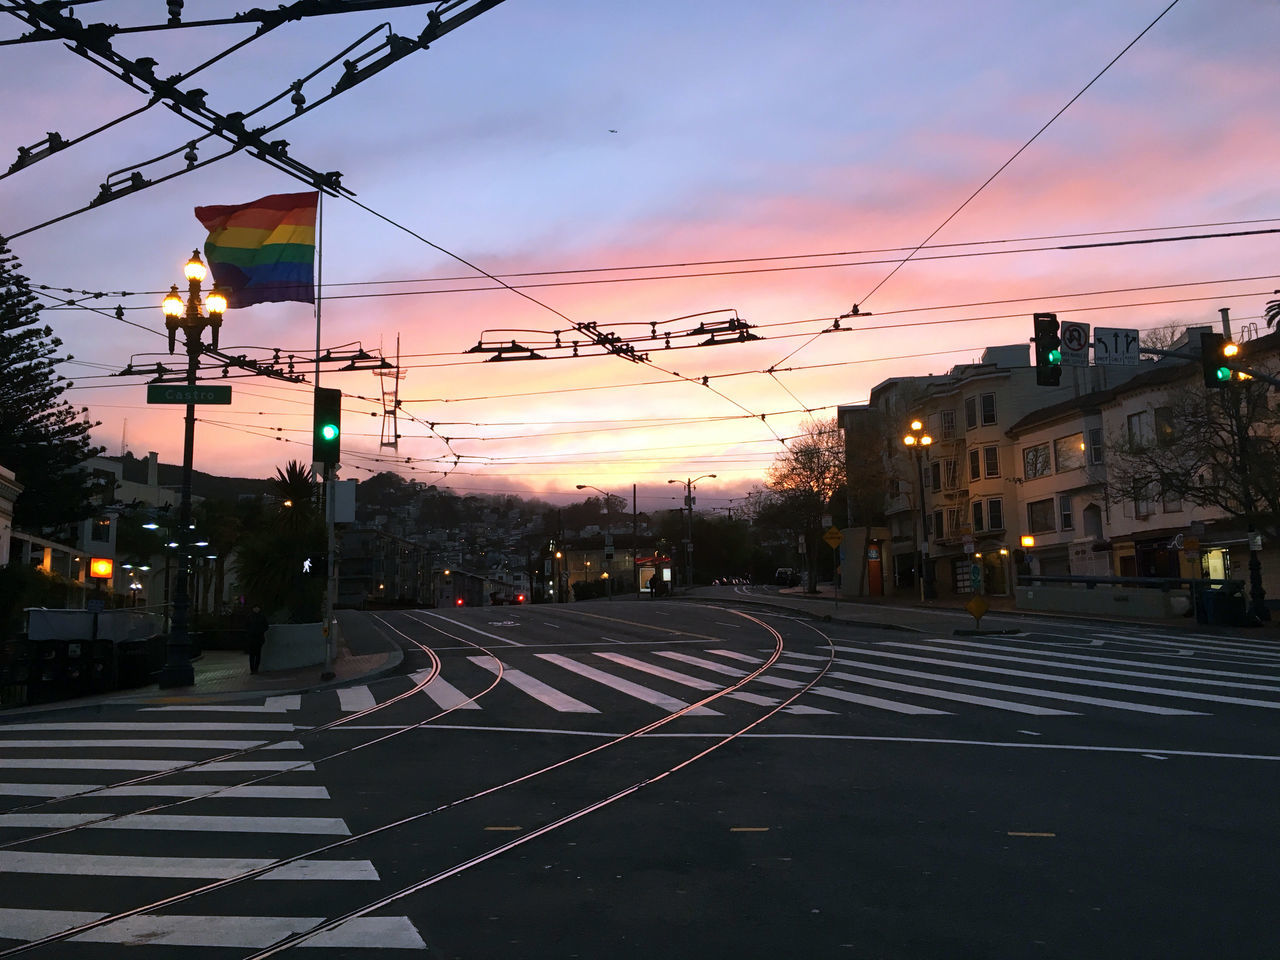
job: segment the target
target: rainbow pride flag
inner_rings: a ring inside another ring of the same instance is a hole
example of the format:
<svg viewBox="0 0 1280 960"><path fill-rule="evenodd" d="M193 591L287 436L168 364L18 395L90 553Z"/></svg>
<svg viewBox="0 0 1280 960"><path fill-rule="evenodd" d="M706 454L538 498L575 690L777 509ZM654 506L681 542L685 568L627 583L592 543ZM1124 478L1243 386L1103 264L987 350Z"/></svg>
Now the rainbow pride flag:
<svg viewBox="0 0 1280 960"><path fill-rule="evenodd" d="M229 308L245 307L256 303L289 301L314 302L314 269L318 191L271 195L246 204L195 207L195 217L210 231L204 247L206 260L215 282L227 295Z"/></svg>

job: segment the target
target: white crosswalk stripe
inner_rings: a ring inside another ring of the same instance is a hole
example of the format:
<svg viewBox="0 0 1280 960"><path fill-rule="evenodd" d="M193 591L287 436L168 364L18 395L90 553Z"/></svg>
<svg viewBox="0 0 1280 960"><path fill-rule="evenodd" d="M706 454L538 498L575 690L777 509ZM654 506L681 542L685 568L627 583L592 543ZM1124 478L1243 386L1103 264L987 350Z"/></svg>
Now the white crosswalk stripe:
<svg viewBox="0 0 1280 960"><path fill-rule="evenodd" d="M626 695L671 712L687 710L689 715L712 716L720 716L718 712L706 707L697 707L689 710L690 704L660 692L578 662L568 657L557 654L537 654L539 658L608 687Z"/></svg>
<svg viewBox="0 0 1280 960"><path fill-rule="evenodd" d="M377 703L370 689L366 686L355 686L337 690L341 710L348 712L357 712L375 707Z"/></svg>
<svg viewBox="0 0 1280 960"><path fill-rule="evenodd" d="M118 944L124 946L172 946L242 948L263 948L292 935L302 933L324 922L324 917L180 916L142 914L102 926L72 937L71 942ZM360 949L426 949L426 944L406 917L367 917L354 919L329 932L303 943L302 947ZM0 914L0 938L30 940L102 918L105 914L80 911L7 910Z"/></svg>
<svg viewBox="0 0 1280 960"><path fill-rule="evenodd" d="M1164 688L1145 685L1121 683L1092 678L1083 678L1003 667L991 667L965 662L964 669L969 671L1040 680L1136 693L1146 693L1215 703L1230 704L1276 709L1280 709L1280 702ZM838 651L894 660L945 666L954 666L956 662L929 657L912 656L892 653L877 649L873 650L836 647Z"/></svg>
<svg viewBox="0 0 1280 960"><path fill-rule="evenodd" d="M223 720L232 711L219 711L207 721L191 721L211 705L192 704L192 712L138 710L135 722L27 722L0 726L0 796L20 798L17 811L0 814L5 847L0 854L0 914L0 940L23 943L100 921L121 907L120 892L135 889L137 879L180 882L182 889L262 871L253 881L267 881L253 901L264 909L256 916L142 914L70 935L69 940L125 947L163 946L165 956L182 957L186 948L260 949L326 922L326 917L271 915L272 889L284 892L279 881L367 884L381 879L371 860L305 859L271 868L277 857L302 844L315 847L352 834L344 818L323 816L331 799L324 785L277 781L241 785L189 782L193 775L286 773L291 779L314 772L300 740L275 740L307 728L291 724L248 719L250 715L300 708L294 697L263 704L265 710L237 711L245 720ZM302 944L347 956L376 955L391 950L422 952L427 946L411 921L403 915L356 919ZM29 903L15 903L24 878L75 878L79 910L30 909ZM117 803L103 807L105 798L140 798L145 810L156 798L199 799L202 812L124 812ZM109 783L112 776L165 772L182 768L181 782ZM102 830L123 834L135 855L105 854ZM199 763L201 755L215 757L246 749L248 760L238 757ZM210 834L226 857L193 856L208 851ZM47 782L64 773L80 773L76 783ZM54 813L38 805L39 798L59 799ZM81 782L99 779L92 771L101 771L108 784ZM277 759L281 752L297 752L297 759ZM268 857L235 854L267 851Z"/></svg>
<svg viewBox="0 0 1280 960"><path fill-rule="evenodd" d="M436 675L421 691L431 698L441 710L466 709L481 709L480 705L443 679L440 675ZM422 670L411 674L411 678L415 684L420 683L431 675L431 670Z"/></svg>
<svg viewBox="0 0 1280 960"><path fill-rule="evenodd" d="M491 656L473 657L467 658L472 662L500 676L507 682L558 712L571 713L600 713L597 709L560 691L522 671L504 665Z"/></svg>

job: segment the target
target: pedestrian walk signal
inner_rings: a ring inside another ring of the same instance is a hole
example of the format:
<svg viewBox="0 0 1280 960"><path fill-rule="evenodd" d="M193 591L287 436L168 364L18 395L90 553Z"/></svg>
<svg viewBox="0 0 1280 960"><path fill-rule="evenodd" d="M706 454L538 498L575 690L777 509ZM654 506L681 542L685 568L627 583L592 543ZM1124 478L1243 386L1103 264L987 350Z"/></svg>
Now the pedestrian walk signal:
<svg viewBox="0 0 1280 960"><path fill-rule="evenodd" d="M334 464L339 463L341 431L340 427L342 394L340 390L316 387L314 394L313 421L313 461L325 464Z"/></svg>

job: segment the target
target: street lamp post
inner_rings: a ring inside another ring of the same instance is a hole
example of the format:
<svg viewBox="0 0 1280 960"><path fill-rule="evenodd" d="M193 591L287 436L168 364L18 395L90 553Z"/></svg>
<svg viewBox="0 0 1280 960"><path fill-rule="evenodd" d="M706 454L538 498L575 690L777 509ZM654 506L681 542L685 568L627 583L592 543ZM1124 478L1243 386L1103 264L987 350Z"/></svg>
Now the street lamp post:
<svg viewBox="0 0 1280 960"><path fill-rule="evenodd" d="M686 555L686 590L693 585L693 509L694 499L692 495L693 484L701 479L716 478L716 474L709 474L681 481L676 479L667 480L669 484L684 484L686 491L684 503L687 510L687 537L685 541Z"/></svg>
<svg viewBox="0 0 1280 960"><path fill-rule="evenodd" d="M186 405L184 440L184 453L177 536L178 550L178 568L174 594L172 626L168 636L166 663L158 677L161 688L188 686L194 684L188 616L190 603L188 581L190 570L191 485L195 422L195 404L189 401ZM227 303L225 295L214 287L204 304L207 315L202 315L201 284L208 272L196 250L184 268L189 287L185 304L175 284L162 303L168 333L170 353L174 352L177 329L183 330L188 361L187 382L189 387L195 387L202 349L201 334L206 327L210 328L212 345L216 350L219 330Z"/></svg>
<svg viewBox="0 0 1280 960"><path fill-rule="evenodd" d="M576 484L576 490L591 489L602 494L604 498L604 507L606 524L605 531L605 548L603 553L607 566L612 566L612 537L608 511L610 494L595 486L583 484ZM603 577L605 579L607 600L612 600L612 582L608 575L607 567Z"/></svg>
<svg viewBox="0 0 1280 960"><path fill-rule="evenodd" d="M919 574L922 600L936 598L936 591L932 574L932 568L928 564L928 557L926 543L927 517L924 500L925 490L923 468L923 450L933 442L933 438L924 431L924 423L916 418L910 425L910 432L903 437L903 443L914 453L918 476L920 533L918 554L919 562Z"/></svg>

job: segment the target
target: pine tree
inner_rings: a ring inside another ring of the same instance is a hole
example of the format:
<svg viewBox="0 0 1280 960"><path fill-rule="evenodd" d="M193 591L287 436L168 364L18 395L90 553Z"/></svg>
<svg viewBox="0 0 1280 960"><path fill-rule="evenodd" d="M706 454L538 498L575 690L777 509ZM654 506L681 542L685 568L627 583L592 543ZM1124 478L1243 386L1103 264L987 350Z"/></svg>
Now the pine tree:
<svg viewBox="0 0 1280 960"><path fill-rule="evenodd" d="M62 343L49 326L40 324L40 308L16 256L12 255L4 239L0 236L0 464L13 471L24 489L15 506L14 525L32 531L56 531L91 514L91 476L82 464L102 451L91 443L89 431L98 424L87 421L87 408L76 408L60 397L73 383L55 371L58 365L71 357L58 355Z"/></svg>

